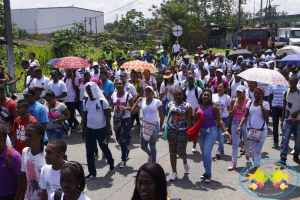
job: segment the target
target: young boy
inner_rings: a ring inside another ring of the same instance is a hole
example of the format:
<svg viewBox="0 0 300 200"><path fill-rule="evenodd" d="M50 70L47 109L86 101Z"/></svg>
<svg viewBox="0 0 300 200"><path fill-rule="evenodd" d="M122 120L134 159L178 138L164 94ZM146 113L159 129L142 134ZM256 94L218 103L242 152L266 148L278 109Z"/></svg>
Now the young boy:
<svg viewBox="0 0 300 200"><path fill-rule="evenodd" d="M15 148L22 156L22 150L26 147L25 136L25 130L28 124L31 123L37 123L37 120L32 116L28 114L27 113L27 112L29 108L29 103L24 99L22 99L17 102L16 110L18 117L15 119L14 124L12 129L13 133L13 148Z"/></svg>
<svg viewBox="0 0 300 200"><path fill-rule="evenodd" d="M39 184L41 188L42 190L43 188L42 200L45 200L50 199L50 195L55 192L56 189L60 189L61 188L60 183L60 171L65 162L63 158L67 149L67 145L66 144L63 140L59 139L53 139L55 140L50 140L47 145L45 150L46 154L45 157L47 165L43 166L41 170L41 174Z"/></svg>

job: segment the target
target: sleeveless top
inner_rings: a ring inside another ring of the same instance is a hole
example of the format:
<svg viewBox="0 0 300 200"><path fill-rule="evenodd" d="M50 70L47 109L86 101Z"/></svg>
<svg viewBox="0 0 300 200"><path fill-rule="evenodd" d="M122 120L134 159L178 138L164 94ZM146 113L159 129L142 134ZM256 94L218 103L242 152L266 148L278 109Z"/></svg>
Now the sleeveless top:
<svg viewBox="0 0 300 200"><path fill-rule="evenodd" d="M212 105L209 105L209 106L204 112L201 108L201 103L198 108L198 112L201 112L202 113L204 118L203 123L202 122L201 128L209 128L211 127L216 126L215 120L215 116L211 109Z"/></svg>
<svg viewBox="0 0 300 200"><path fill-rule="evenodd" d="M244 112L242 110L238 109L237 108L234 115L234 119L237 120L242 120L243 115L244 117ZM247 99L246 97L242 108L245 109L246 107ZM234 106L236 105L238 97L237 99L236 97L235 101Z"/></svg>

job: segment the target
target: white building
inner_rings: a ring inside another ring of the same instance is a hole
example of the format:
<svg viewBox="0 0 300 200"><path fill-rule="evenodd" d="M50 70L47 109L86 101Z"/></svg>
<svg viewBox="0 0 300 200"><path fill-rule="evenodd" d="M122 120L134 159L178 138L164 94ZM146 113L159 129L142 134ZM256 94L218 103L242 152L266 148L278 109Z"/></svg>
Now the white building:
<svg viewBox="0 0 300 200"><path fill-rule="evenodd" d="M11 9L12 23L16 23L18 28L26 30L29 34L38 34L43 35L47 38L51 37L51 33L55 31L74 27L73 23L78 23L86 21L86 31L95 34L95 33L104 32L104 13L100 11L91 10L82 8L74 7L51 7L47 8L41 8L19 9Z"/></svg>

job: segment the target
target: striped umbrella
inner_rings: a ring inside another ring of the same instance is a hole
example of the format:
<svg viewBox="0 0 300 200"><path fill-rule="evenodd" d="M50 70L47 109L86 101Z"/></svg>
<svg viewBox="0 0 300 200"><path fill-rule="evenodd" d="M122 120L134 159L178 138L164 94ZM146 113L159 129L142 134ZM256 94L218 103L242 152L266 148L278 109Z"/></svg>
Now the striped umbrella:
<svg viewBox="0 0 300 200"><path fill-rule="evenodd" d="M142 72L146 69L148 69L151 73L158 72L157 68L152 64L147 62L138 60L133 60L135 61L126 62L119 67L122 68L126 68L124 69L134 70L138 72Z"/></svg>

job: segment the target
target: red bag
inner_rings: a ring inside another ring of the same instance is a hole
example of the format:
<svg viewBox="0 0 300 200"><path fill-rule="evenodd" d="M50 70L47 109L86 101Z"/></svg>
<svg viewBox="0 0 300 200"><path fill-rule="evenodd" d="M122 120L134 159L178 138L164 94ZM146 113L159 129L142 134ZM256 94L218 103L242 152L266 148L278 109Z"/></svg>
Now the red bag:
<svg viewBox="0 0 300 200"><path fill-rule="evenodd" d="M199 135L199 134L203 120L204 120L203 114L201 112L197 112L199 113L198 122L192 127L185 132L192 138L193 142L197 142Z"/></svg>

